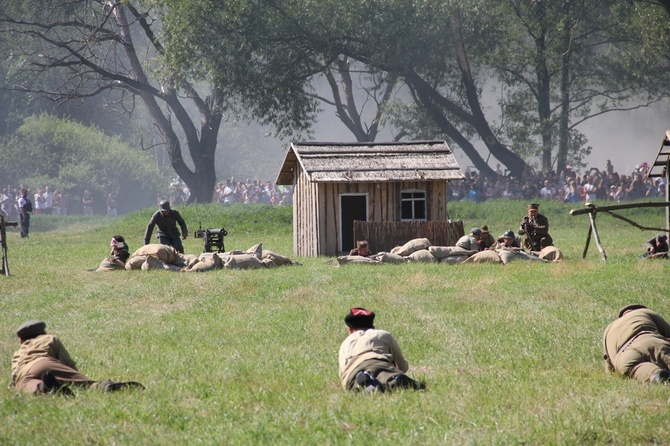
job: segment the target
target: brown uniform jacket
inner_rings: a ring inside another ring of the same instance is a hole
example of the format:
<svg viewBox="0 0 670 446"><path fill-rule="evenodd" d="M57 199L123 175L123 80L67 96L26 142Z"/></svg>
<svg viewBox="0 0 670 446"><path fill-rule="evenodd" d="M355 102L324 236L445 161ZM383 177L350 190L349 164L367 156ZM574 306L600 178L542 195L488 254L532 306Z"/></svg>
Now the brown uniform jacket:
<svg viewBox="0 0 670 446"><path fill-rule="evenodd" d="M339 373L342 385L346 389L350 374L363 362L369 360L378 360L390 363L394 365L403 372L407 371L409 366L402 353L395 338L387 331L375 329L369 329L367 330L359 330L349 335L342 344L339 351Z"/></svg>
<svg viewBox="0 0 670 446"><path fill-rule="evenodd" d="M14 353L11 364L11 387L23 378L35 361L44 358L53 358L77 371L76 364L62 343L56 336L49 334L44 334L26 341L22 343L20 348Z"/></svg>
<svg viewBox="0 0 670 446"><path fill-rule="evenodd" d="M650 333L657 334L664 338L670 338L670 324L666 321L657 313L648 309L636 309L625 314L608 325L605 330L603 336L603 343L604 357L607 362L607 367L610 371L614 370L613 362L616 363L616 355L621 351L638 336L645 333Z"/></svg>

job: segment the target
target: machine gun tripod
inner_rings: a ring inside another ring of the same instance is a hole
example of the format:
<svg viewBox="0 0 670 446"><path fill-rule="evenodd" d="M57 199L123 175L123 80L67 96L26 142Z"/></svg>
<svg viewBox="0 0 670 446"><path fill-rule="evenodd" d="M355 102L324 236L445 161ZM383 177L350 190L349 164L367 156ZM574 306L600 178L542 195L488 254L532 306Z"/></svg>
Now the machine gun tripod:
<svg viewBox="0 0 670 446"><path fill-rule="evenodd" d="M215 228L201 229L201 223L199 229L194 232L195 238L203 238L203 252L207 253L212 252L215 248L217 252L225 252L224 241L224 237L228 235L227 231L223 228Z"/></svg>

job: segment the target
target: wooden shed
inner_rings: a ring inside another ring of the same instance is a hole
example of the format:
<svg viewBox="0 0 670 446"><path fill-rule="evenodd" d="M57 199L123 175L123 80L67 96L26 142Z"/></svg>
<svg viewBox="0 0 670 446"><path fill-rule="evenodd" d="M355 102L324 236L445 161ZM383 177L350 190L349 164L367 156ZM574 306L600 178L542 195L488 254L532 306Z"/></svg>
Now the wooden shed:
<svg viewBox="0 0 670 446"><path fill-rule="evenodd" d="M354 222L386 225L407 223L416 238L432 221L447 224L447 181L465 179L456 160L445 141L417 141L419 142L355 143L296 142L290 145L277 179L277 185L294 185L293 215L294 254L300 256L335 256L354 247ZM395 239L381 236L378 241L369 240L371 252L390 250Z"/></svg>

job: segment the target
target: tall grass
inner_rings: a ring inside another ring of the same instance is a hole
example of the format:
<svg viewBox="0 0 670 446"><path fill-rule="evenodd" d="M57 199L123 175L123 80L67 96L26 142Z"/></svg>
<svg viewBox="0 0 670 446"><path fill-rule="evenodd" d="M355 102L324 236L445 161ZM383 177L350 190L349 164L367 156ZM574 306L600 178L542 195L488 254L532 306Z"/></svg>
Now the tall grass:
<svg viewBox="0 0 670 446"><path fill-rule="evenodd" d="M543 202L540 211L550 218L552 235L566 256L564 263L465 264L461 265L425 264L332 267L326 258L295 258L302 266L242 271L221 270L195 274L154 271L89 272L107 255L110 236L123 233L134 251L140 244L152 209L117 218L36 216L30 238L21 240L16 232L9 233L10 277L0 277L0 306L3 316L0 350L8 382L10 359L18 344L13 330L27 319L42 318L63 341L83 372L96 379L139 380L147 386L146 391L109 394L78 390L76 399L24 396L0 386L0 444L362 444L667 444L670 428L666 419L669 388L647 385L605 374L600 351L602 328L614 318L620 306L640 301L670 318L666 262L639 260L643 242L654 235L607 216L598 216L598 227L609 260L601 261L593 241L586 258L582 258L589 217L569 215L570 205ZM410 364L410 375L427 381L427 391L377 395L350 394L341 390L337 376L337 351L346 334L342 319L351 306L364 306L377 312L376 326L393 332ZM222 226L228 230L225 249L245 249L261 241L267 249L292 257L291 209L262 206L198 206L179 208L192 229ZM526 203L498 201L482 204L450 203L450 218L463 220L466 228L487 224L496 235L517 227ZM647 226L664 226L662 210L621 212ZM186 252L200 253L201 241L190 237L185 242Z"/></svg>

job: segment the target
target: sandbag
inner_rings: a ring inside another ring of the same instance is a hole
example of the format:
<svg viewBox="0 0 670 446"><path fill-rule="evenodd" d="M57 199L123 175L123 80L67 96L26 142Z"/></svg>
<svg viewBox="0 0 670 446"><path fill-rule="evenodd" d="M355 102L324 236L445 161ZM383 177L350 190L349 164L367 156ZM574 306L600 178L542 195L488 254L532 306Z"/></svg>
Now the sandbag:
<svg viewBox="0 0 670 446"><path fill-rule="evenodd" d="M377 265L382 263L380 261L372 258L361 256L350 256L341 256L337 258L337 262L338 266L349 264L364 264Z"/></svg>
<svg viewBox="0 0 670 446"><path fill-rule="evenodd" d="M554 246L549 246L544 248L539 252L538 257L547 261L554 262L558 262L563 260L563 254L559 249Z"/></svg>
<svg viewBox="0 0 670 446"><path fill-rule="evenodd" d="M272 258L265 258L260 261L264 264L265 267L270 268L274 268L279 267L273 260Z"/></svg>
<svg viewBox="0 0 670 446"><path fill-rule="evenodd" d="M167 245L157 244L148 244L141 247L133 253L131 257L136 255L141 256L153 256L159 259L165 263L174 263L180 253L172 247Z"/></svg>
<svg viewBox="0 0 670 446"><path fill-rule="evenodd" d="M506 264L511 262L517 259L517 258L514 251L502 249L497 251L502 263Z"/></svg>
<svg viewBox="0 0 670 446"><path fill-rule="evenodd" d="M429 246L428 249L431 254L436 258L439 260L446 257L450 256L454 247L446 246Z"/></svg>
<svg viewBox="0 0 670 446"><path fill-rule="evenodd" d="M128 270L137 270L141 269L142 266L146 259L146 256L142 255L138 255L134 256L131 256L127 261L125 265L125 269Z"/></svg>
<svg viewBox="0 0 670 446"><path fill-rule="evenodd" d="M461 263L465 261L470 257L466 255L450 255L452 256L445 257L439 260L440 263L452 264L456 264Z"/></svg>
<svg viewBox="0 0 670 446"><path fill-rule="evenodd" d="M259 244L254 245L247 250L246 253L254 256L261 261L262 257L262 251L263 253L262 247L262 243L257 243Z"/></svg>
<svg viewBox="0 0 670 446"><path fill-rule="evenodd" d="M126 269L124 263L117 259L107 258L103 260L95 271L99 272L107 271L122 270Z"/></svg>
<svg viewBox="0 0 670 446"><path fill-rule="evenodd" d="M209 271L214 269L221 268L223 265L221 258L216 254L209 257L208 259L199 261L190 267L182 269L187 272L200 272Z"/></svg>
<svg viewBox="0 0 670 446"><path fill-rule="evenodd" d="M383 252L378 254L373 257L383 263L400 264L407 263L407 259L399 255L388 252Z"/></svg>
<svg viewBox="0 0 670 446"><path fill-rule="evenodd" d="M191 254L184 254L178 253L178 254L175 260L172 264L181 267L189 267L198 262L199 260L197 255Z"/></svg>
<svg viewBox="0 0 670 446"><path fill-rule="evenodd" d="M250 254L244 253L246 254L230 255L228 256L225 262L224 267L228 269L246 269L261 268L265 265L255 256Z"/></svg>
<svg viewBox="0 0 670 446"><path fill-rule="evenodd" d="M448 256L469 256L473 255L477 253L477 251L473 250L468 250L464 248L456 246L452 246L450 252Z"/></svg>
<svg viewBox="0 0 670 446"><path fill-rule="evenodd" d="M546 262L546 260L542 259L537 256L533 254L526 253L525 251L519 251L515 252L515 256L516 255L518 259L523 260L535 261Z"/></svg>
<svg viewBox="0 0 670 446"><path fill-rule="evenodd" d="M289 258L271 251L267 250L263 250L262 253L261 260L269 259L277 266L291 265L295 263Z"/></svg>
<svg viewBox="0 0 670 446"><path fill-rule="evenodd" d="M408 256L414 252L424 249L427 249L431 245L429 240L426 238L418 238L409 241L400 247L396 247L391 250L391 253L400 255L400 256L404 257Z"/></svg>
<svg viewBox="0 0 670 446"><path fill-rule="evenodd" d="M440 261L431 254L428 249L423 249L414 252L407 257L408 260L412 262L433 263Z"/></svg>
<svg viewBox="0 0 670 446"><path fill-rule="evenodd" d="M141 270L145 271L154 270L161 270L165 269L165 263L161 260L156 257L152 256L147 256L144 262L141 267Z"/></svg>
<svg viewBox="0 0 670 446"><path fill-rule="evenodd" d="M482 251L472 255L464 262L477 263L502 263L500 256L495 251L487 250L486 251Z"/></svg>
<svg viewBox="0 0 670 446"><path fill-rule="evenodd" d="M181 272L183 269L183 267L173 264L164 264L164 269L168 271L175 272Z"/></svg>

